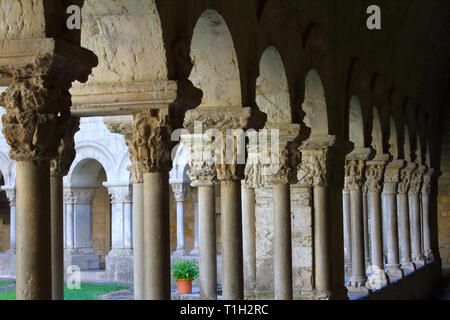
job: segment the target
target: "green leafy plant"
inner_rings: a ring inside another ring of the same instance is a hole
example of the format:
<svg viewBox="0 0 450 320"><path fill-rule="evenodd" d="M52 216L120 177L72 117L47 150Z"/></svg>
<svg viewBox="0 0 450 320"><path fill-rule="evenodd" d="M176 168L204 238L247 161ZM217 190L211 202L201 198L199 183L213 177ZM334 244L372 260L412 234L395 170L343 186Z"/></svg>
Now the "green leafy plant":
<svg viewBox="0 0 450 320"><path fill-rule="evenodd" d="M187 281L191 280L195 280L199 275L199 269L198 265L197 260L184 260L180 259L175 262L174 263L171 269L172 274L173 278L177 281L183 279Z"/></svg>

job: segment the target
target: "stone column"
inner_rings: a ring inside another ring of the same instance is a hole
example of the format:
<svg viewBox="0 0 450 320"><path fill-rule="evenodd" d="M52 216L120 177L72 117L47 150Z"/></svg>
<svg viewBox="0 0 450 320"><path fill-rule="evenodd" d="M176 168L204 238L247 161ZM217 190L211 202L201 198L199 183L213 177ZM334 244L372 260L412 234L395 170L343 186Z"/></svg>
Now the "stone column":
<svg viewBox="0 0 450 320"><path fill-rule="evenodd" d="M368 188L369 205L368 212L370 216L371 226L370 234L371 240L371 265L372 273L369 277L367 287L374 290L379 289L389 283L389 279L384 269L383 248L383 235L381 203L381 194L386 161L377 159L366 162L366 184Z"/></svg>
<svg viewBox="0 0 450 320"><path fill-rule="evenodd" d="M314 267L315 299L347 299L347 291L344 285L344 251L343 236L342 199L344 155L348 153L351 146L348 142L341 140L335 136L315 136L303 142L299 149L302 154L302 161L298 168L297 176L299 184L311 186L313 190L313 221Z"/></svg>
<svg viewBox="0 0 450 320"><path fill-rule="evenodd" d="M365 274L364 234L362 187L363 183L364 167L364 156L360 158L355 154L356 158L352 155L346 162L345 173L345 183L346 187L350 192L351 231L352 261L352 274L348 283L348 291L354 293L369 293L366 284L367 278Z"/></svg>
<svg viewBox="0 0 450 320"><path fill-rule="evenodd" d="M423 253L428 261L432 261L434 258L434 256L431 245L430 217L430 202L429 200L431 188L431 180L433 176L434 170L435 169L429 168L423 176L423 180L421 192L422 203L423 221Z"/></svg>
<svg viewBox="0 0 450 320"><path fill-rule="evenodd" d="M141 111L133 115L133 129L132 138L129 146L131 157L135 160L136 170L143 174L143 208L144 248L144 261L145 281L144 298L148 300L157 300L170 299L171 293L170 270L170 234L169 211L169 177L168 173L171 167L170 152L171 148L168 109L153 109Z"/></svg>
<svg viewBox="0 0 450 320"><path fill-rule="evenodd" d="M294 162L294 155L299 152L295 146L291 145L299 132L299 126L292 124L286 124L277 126L271 125L264 128L270 130L270 150L271 160L270 164L264 166L265 183L272 187L273 197L274 231L273 245L274 247L274 283L275 299L280 300L291 300L293 296L292 257L291 220L291 209L290 184L296 183L296 168L298 164ZM275 129L278 134L273 136L272 131Z"/></svg>
<svg viewBox="0 0 450 320"><path fill-rule="evenodd" d="M93 247L92 222L92 203L95 195L96 187L72 187L70 190L70 195L66 194L65 199L72 198L73 202L73 206L71 209L71 203L67 204L66 209L67 239L67 247L65 250L64 263L66 267L70 265L76 265L82 270L97 270L100 266L100 256L95 251ZM73 230L73 239L71 232Z"/></svg>
<svg viewBox="0 0 450 320"><path fill-rule="evenodd" d="M351 250L352 246L351 245L351 223L350 200L350 193L345 184L342 192L343 200L343 219L344 227L343 225L344 239L344 252L345 274L346 276L350 276L352 272L352 263L351 259L352 255Z"/></svg>
<svg viewBox="0 0 450 320"><path fill-rule="evenodd" d="M193 134L182 137L184 143L187 148L189 157L189 168L188 175L191 180L191 187L198 189L198 211L199 255L200 298L203 299L213 300L217 299L217 259L216 236L215 188L215 184L218 184L212 153L209 146L210 142L209 138L205 135L201 134Z"/></svg>
<svg viewBox="0 0 450 320"><path fill-rule="evenodd" d="M399 242L398 233L397 210L396 193L397 195L397 185L399 181L399 174L400 170L404 165L404 160L392 160L386 167L384 179L383 190L382 196L384 197L386 213L387 248L387 258L386 271L390 279L403 277L403 271L401 268L399 256Z"/></svg>
<svg viewBox="0 0 450 320"><path fill-rule="evenodd" d="M364 247L365 257L366 271L371 265L371 261L370 254L371 256L370 247L369 224L370 226L368 211L368 198L367 200L368 189L366 184L364 184L362 188L362 194L363 212L364 234Z"/></svg>
<svg viewBox="0 0 450 320"><path fill-rule="evenodd" d="M11 148L10 153L11 159L16 160L16 189L17 193L16 220L17 241L16 264L16 296L18 300L52 299L52 262L50 188L50 160L56 158L61 139L67 129L65 121L70 117L70 108L71 102L69 90L73 81L77 80L86 81L91 70L97 63L97 59L90 51L83 49L75 44L70 44L58 39L51 38L2 41L0 56L0 72L3 76L11 78L10 86L0 95L0 105L7 109L2 118L4 136Z"/></svg>
<svg viewBox="0 0 450 320"><path fill-rule="evenodd" d="M65 220L64 235L65 241L65 245L64 247L66 252L69 253L74 249L74 224L73 226L74 218L73 214L74 210L74 199L73 195L69 189L65 189L64 192Z"/></svg>
<svg viewBox="0 0 450 320"><path fill-rule="evenodd" d="M61 139L58 151L57 158L51 161L50 166L51 217L52 266L52 300L64 300L64 213L63 178L69 171L76 154L75 147L74 135L79 129L79 118L74 118L70 117L65 120L65 124L68 128Z"/></svg>
<svg viewBox="0 0 450 320"><path fill-rule="evenodd" d="M413 163L407 163L407 167L400 171L400 179L398 184L397 205L398 221L399 243L401 263L401 267L404 271L407 270L411 271L415 270L415 265L412 261L411 257L410 234L409 209L408 202L408 197L407 193L409 189L410 180L411 176L411 172L415 169L416 165Z"/></svg>
<svg viewBox="0 0 450 320"><path fill-rule="evenodd" d="M420 200L419 196L421 188L422 176L426 169L426 167L420 164L417 169L412 172L411 176L409 192L408 193L409 209L410 227L412 259L416 265L425 265L425 257L422 253L421 240L420 207Z"/></svg>
<svg viewBox="0 0 450 320"><path fill-rule="evenodd" d="M190 255L197 256L199 255L199 228L198 219L199 221L198 214L198 189L196 188L191 188L191 199L193 203L194 209L194 243L193 250L190 251Z"/></svg>
<svg viewBox="0 0 450 320"><path fill-rule="evenodd" d="M16 191L14 186L2 186L1 189L5 191L10 204L10 248L7 252L14 255L16 254Z"/></svg>
<svg viewBox="0 0 450 320"><path fill-rule="evenodd" d="M187 183L175 183L171 184L177 206L177 246L173 256L178 258L182 256L187 255L187 251L185 249L185 243L184 220L184 203L187 191L189 187Z"/></svg>
<svg viewBox="0 0 450 320"><path fill-rule="evenodd" d="M104 182L103 185L108 188L111 200L111 249L105 259L106 273L109 280L119 282L127 282L131 280L134 268L133 264L132 229L132 191L128 181L124 182Z"/></svg>

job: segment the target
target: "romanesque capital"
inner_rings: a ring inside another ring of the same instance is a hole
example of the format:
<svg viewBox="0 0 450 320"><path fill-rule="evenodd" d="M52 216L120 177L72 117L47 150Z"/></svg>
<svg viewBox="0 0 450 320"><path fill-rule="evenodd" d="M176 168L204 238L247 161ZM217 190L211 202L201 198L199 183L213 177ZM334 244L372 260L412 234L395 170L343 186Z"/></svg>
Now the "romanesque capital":
<svg viewBox="0 0 450 320"><path fill-rule="evenodd" d="M364 181L364 172L365 160L349 159L351 160L346 160L345 169L344 190L361 190Z"/></svg>
<svg viewBox="0 0 450 320"><path fill-rule="evenodd" d="M86 81L91 70L98 62L96 56L88 50L66 42L52 39L35 39L27 41L2 41L0 57L0 75L12 78L11 83L0 97L0 105L6 109L6 114L2 116L3 131L6 140L10 147L10 158L16 160L48 160L57 158L61 138L65 135L67 117L70 116L71 97L69 91L74 80Z"/></svg>
<svg viewBox="0 0 450 320"><path fill-rule="evenodd" d="M72 163L75 158L76 154L74 137L75 133L79 130L79 118L76 118L68 116L63 122L66 127L62 136L60 142L59 146L57 150L57 154L56 158L51 161L50 164L51 175L56 176L65 176L69 171Z"/></svg>
<svg viewBox="0 0 450 320"><path fill-rule="evenodd" d="M177 202L183 202L186 200L186 196L188 189L189 191L189 187L188 183L173 183L171 185L174 195L176 203Z"/></svg>
<svg viewBox="0 0 450 320"><path fill-rule="evenodd" d="M296 140L300 130L299 124L281 124L277 125L269 124L263 130L268 130L267 135L269 138L266 149L262 153L266 152L264 169L265 181L270 185L296 184L297 180L297 168L300 162L301 157ZM263 148L262 144L260 142L261 148Z"/></svg>
<svg viewBox="0 0 450 320"><path fill-rule="evenodd" d="M383 188L383 179L385 168L385 161L372 160L366 162L365 178L366 180L365 185L366 183L369 192L381 192Z"/></svg>
<svg viewBox="0 0 450 320"><path fill-rule="evenodd" d="M426 171L426 166L424 165L418 165L418 166L413 172L412 170L410 181L410 187L408 193L409 194L414 195L418 195L421 191L422 181L422 177L423 175Z"/></svg>
<svg viewBox="0 0 450 320"><path fill-rule="evenodd" d="M104 186L108 188L108 192L110 196L111 200L111 203L128 203L132 202L132 192L130 186L131 185L120 185L104 183Z"/></svg>
<svg viewBox="0 0 450 320"><path fill-rule="evenodd" d="M405 194L409 191L411 178L412 171L416 168L416 164L412 162L408 162L405 168L401 169L400 173L400 177L398 185L398 193L401 194Z"/></svg>
<svg viewBox="0 0 450 320"><path fill-rule="evenodd" d="M16 204L16 191L15 186L3 186L2 185L1 190L5 191L7 197L10 203L10 206L15 206Z"/></svg>
<svg viewBox="0 0 450 320"><path fill-rule="evenodd" d="M168 171L171 165L170 152L171 143L169 118L167 109L153 109L151 110L145 110L135 114L133 121L133 131L131 141L128 145L130 153L130 157L132 162L132 171L143 173L149 172Z"/></svg>
<svg viewBox="0 0 450 320"><path fill-rule="evenodd" d="M342 140L335 136L327 135L322 136L313 136L303 142L301 146L297 149L301 152L302 158L301 162L297 168L297 177L299 185L312 187L319 186L327 186L331 183L338 185L342 179L340 173L344 165L344 160L345 156L351 149L352 145L346 141Z"/></svg>
<svg viewBox="0 0 450 320"><path fill-rule="evenodd" d="M92 204L96 192L96 188L82 188L72 187L70 190L71 195L73 198L73 203L76 204L80 205L85 204Z"/></svg>
<svg viewBox="0 0 450 320"><path fill-rule="evenodd" d="M383 193L384 194L396 194L397 192L397 184L399 183L400 179L400 171L404 166L406 161L398 159L396 159L391 161L386 165L384 174Z"/></svg>
<svg viewBox="0 0 450 320"><path fill-rule="evenodd" d="M247 159L244 172L246 178L242 181L245 188L252 188L263 187L265 184L264 168L263 167L260 160L259 149L258 145L253 145L247 144Z"/></svg>
<svg viewBox="0 0 450 320"><path fill-rule="evenodd" d="M421 192L424 195L429 195L431 191L431 180L433 177L434 169L432 168L428 168L428 170L423 174L423 178Z"/></svg>
<svg viewBox="0 0 450 320"><path fill-rule="evenodd" d="M212 186L217 183L218 183L216 170L213 158L212 138L205 134L188 134L181 137L182 141L188 152L188 159L189 169L187 173L188 176L191 180L191 186L195 187L202 186Z"/></svg>

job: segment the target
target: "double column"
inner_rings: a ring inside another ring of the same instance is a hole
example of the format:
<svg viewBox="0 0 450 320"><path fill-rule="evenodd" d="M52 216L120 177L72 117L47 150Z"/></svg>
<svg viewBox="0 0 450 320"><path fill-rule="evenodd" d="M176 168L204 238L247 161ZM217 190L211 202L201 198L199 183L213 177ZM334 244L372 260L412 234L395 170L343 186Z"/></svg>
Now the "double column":
<svg viewBox="0 0 450 320"><path fill-rule="evenodd" d="M389 279L384 269L383 250L383 235L381 201L381 194L386 161L387 156L377 155L374 159L366 162L366 169L365 173L366 183L368 190L368 213L370 217L370 231L371 253L371 268L372 273L369 277L367 287L374 290L379 289L389 283Z"/></svg>
<svg viewBox="0 0 450 320"><path fill-rule="evenodd" d="M397 187L399 180L399 175L400 171L404 165L404 160L393 159L386 167L384 178L383 191L382 195L384 199L386 213L385 214L386 220L387 257L386 272L390 279L399 278L403 277L403 271L400 264L399 251L398 223L397 214L397 201L396 197L397 193Z"/></svg>
<svg viewBox="0 0 450 320"><path fill-rule="evenodd" d="M431 181L433 177L434 169L430 168L423 174L423 181L421 191L422 208L423 226L423 253L428 261L432 261L434 258L434 256L431 244L430 214L430 199L429 201L431 190Z"/></svg>
<svg viewBox="0 0 450 320"><path fill-rule="evenodd" d="M369 293L366 284L367 278L365 272L364 232L362 186L363 186L365 159L368 154L361 155L353 152L350 157L347 157L345 169L345 187L343 188L349 190L350 201L351 249L352 273L348 285L349 292L356 293Z"/></svg>
<svg viewBox="0 0 450 320"><path fill-rule="evenodd" d="M313 209L314 277L315 299L346 299L347 291L344 285L344 249L343 238L342 197L344 161L345 156L350 150L351 144L334 136L314 136L303 142L299 149L302 154L302 161L298 168L297 178L300 184L310 186L313 194Z"/></svg>
<svg viewBox="0 0 450 320"><path fill-rule="evenodd" d="M415 265L412 261L411 256L410 227L409 207L408 198L408 193L410 185L411 173L416 167L416 163L408 162L405 168L400 171L400 178L397 189L397 205L399 241L401 268L405 271L413 271L416 269Z"/></svg>
<svg viewBox="0 0 450 320"><path fill-rule="evenodd" d="M422 177L426 170L426 166L422 165L418 165L418 167L413 171L411 175L410 186L408 193L409 209L410 227L411 241L411 249L412 259L413 263L417 266L425 264L426 259L422 252L421 237L422 232L421 228L420 205L420 194L422 183Z"/></svg>
<svg viewBox="0 0 450 320"><path fill-rule="evenodd" d="M143 174L142 198L143 218L143 261L144 281L143 298L147 300L155 300L170 299L171 292L170 283L170 235L169 212L169 191L168 174L170 167L170 134L168 109L151 109L141 111L133 115L132 139L128 144L132 161L136 174ZM137 233L134 239L139 238Z"/></svg>
<svg viewBox="0 0 450 320"><path fill-rule="evenodd" d="M17 246L16 257L16 296L18 300L29 299L52 299L52 254L52 225L54 221L60 230L53 230L62 244L62 206L54 207L58 212L52 213L50 185L50 160L57 159L62 139L67 129L67 121L70 117L70 107L71 103L69 89L72 82L78 79L85 81L92 68L97 64L97 59L91 52L76 45L49 38L27 40L25 44L20 41L3 41L0 56L2 63L0 70L3 75L9 75L12 79L11 84L0 97L0 104L7 110L3 118L3 131L6 141L11 146L10 157L16 161L16 214ZM61 203L62 193L59 186L54 193ZM54 248L59 254L53 256L61 259L61 247ZM59 214L57 220L51 218Z"/></svg>
<svg viewBox="0 0 450 320"><path fill-rule="evenodd" d="M198 217L199 257L200 299L206 299L213 300L217 299L217 259L216 236L215 188L215 185L218 184L216 171L213 159L213 152L210 145L212 140L206 134L198 133L182 136L183 141L189 152L189 170L187 174L191 180L191 186L197 189L198 195Z"/></svg>
<svg viewBox="0 0 450 320"><path fill-rule="evenodd" d="M177 243L176 252L173 254L176 256L182 256L187 254L185 247L184 216L184 204L187 192L189 187L187 183L172 183L171 185L174 195L176 203L177 223L177 229L176 227L177 237Z"/></svg>

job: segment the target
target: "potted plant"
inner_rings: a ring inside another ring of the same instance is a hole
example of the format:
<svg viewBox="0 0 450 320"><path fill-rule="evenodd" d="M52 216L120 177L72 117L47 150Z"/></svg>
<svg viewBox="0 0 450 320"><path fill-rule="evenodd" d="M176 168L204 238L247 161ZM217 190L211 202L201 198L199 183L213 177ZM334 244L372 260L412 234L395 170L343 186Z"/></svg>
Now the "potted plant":
<svg viewBox="0 0 450 320"><path fill-rule="evenodd" d="M197 260L188 260L178 259L173 265L171 269L172 275L176 281L179 294L188 294L192 293L192 281L196 279L199 275L199 270Z"/></svg>

